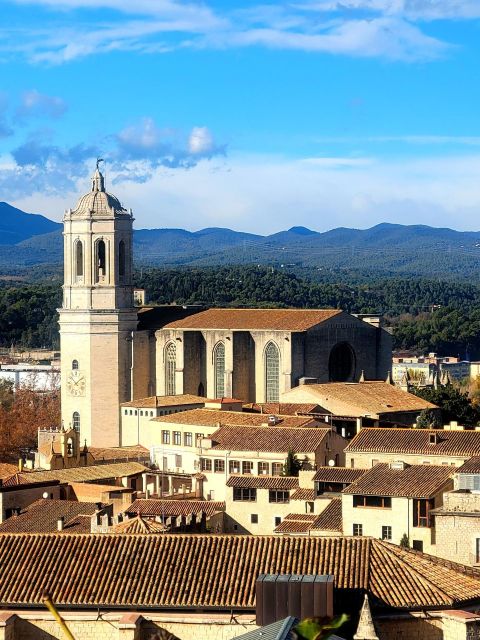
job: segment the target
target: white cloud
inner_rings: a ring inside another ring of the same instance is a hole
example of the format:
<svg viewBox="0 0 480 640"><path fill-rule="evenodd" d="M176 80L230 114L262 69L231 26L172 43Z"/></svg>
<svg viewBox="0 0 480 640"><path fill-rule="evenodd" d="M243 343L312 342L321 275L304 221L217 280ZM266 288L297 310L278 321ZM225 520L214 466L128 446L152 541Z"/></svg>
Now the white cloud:
<svg viewBox="0 0 480 640"><path fill-rule="evenodd" d="M7 55L23 55L35 63L59 64L90 55L120 50L151 54L156 54L180 48L224 48L262 46L267 48L288 49L364 57L380 57L396 60L430 60L441 56L450 48L447 44L425 33L415 20L420 17L431 19L440 14L441 5L427 0L318 0L314 2L280 2L274 5L255 5L243 10L225 7L219 12L203 3L183 3L166 0L51 0L9 0L24 4L36 4L57 11L55 28L11 30L5 25L0 33L0 50ZM85 16L92 14L95 20L67 20L61 29L58 25L67 10L85 9ZM467 0L452 0L457 8L444 13L450 17L468 17ZM108 21L94 9L116 9L118 14Z"/></svg>
<svg viewBox="0 0 480 640"><path fill-rule="evenodd" d="M193 230L209 226L220 226L266 234L295 225L303 225L320 231L340 226L366 228L385 221L406 224L426 224L464 229L478 229L478 211L480 207L480 154L453 157L438 157L422 160L408 159L381 162L372 158L364 158L343 166L270 156L236 156L228 164L203 161L188 171L172 170L159 166L145 183L122 182L110 187L128 207L133 207L137 227L182 227ZM65 194L15 199L14 204L38 211L41 207L34 204L38 201L47 214L73 205L80 193L88 189L88 178L76 182L77 192L70 189Z"/></svg>
<svg viewBox="0 0 480 640"><path fill-rule="evenodd" d="M215 148L213 137L211 133L207 127L194 127L191 132L189 137L188 146L190 153L197 155L209 155Z"/></svg>
<svg viewBox="0 0 480 640"><path fill-rule="evenodd" d="M60 97L43 94L34 89L23 93L21 100L16 112L17 117L22 119L27 117L36 116L47 116L53 118L57 118L63 115L67 109L67 103Z"/></svg>

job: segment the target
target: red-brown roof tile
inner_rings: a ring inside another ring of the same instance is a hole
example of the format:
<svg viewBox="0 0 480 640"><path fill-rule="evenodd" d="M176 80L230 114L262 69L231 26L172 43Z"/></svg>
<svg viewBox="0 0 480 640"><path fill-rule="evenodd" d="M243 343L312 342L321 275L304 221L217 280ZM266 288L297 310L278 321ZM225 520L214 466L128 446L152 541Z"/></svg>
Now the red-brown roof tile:
<svg viewBox="0 0 480 640"><path fill-rule="evenodd" d="M312 525L312 529L331 531L342 532L343 528L342 517L342 502L340 498L334 498L316 518Z"/></svg>
<svg viewBox="0 0 480 640"><path fill-rule="evenodd" d="M196 500L171 500L149 499L136 499L126 510L127 513L138 514L144 517L163 516L186 516L192 514L204 513L209 517L215 513L225 510L225 502L206 501Z"/></svg>
<svg viewBox="0 0 480 640"><path fill-rule="evenodd" d="M365 473L365 469L355 469L344 467L334 467L324 466L318 468L313 480L321 482L343 483L344 484L350 483L356 480Z"/></svg>
<svg viewBox="0 0 480 640"><path fill-rule="evenodd" d="M448 484L453 484L452 479L455 468L448 466L424 465L416 465L408 466L403 469L391 468L389 464L377 464L366 472L359 478L342 491L346 494L420 498L429 498L433 496Z"/></svg>
<svg viewBox="0 0 480 640"><path fill-rule="evenodd" d="M153 422L205 426L229 425L238 426L242 425L249 426L268 426L268 415L263 415L239 411L226 411L218 409L198 408L152 419ZM276 426L295 427L304 427L308 425L316 425L317 423L314 419L309 417L289 416L276 416L278 421Z"/></svg>
<svg viewBox="0 0 480 640"><path fill-rule="evenodd" d="M297 453L308 453L317 451L332 430L323 428L252 427L223 426L212 434L212 449L217 450L248 451L288 453L290 451Z"/></svg>
<svg viewBox="0 0 480 640"><path fill-rule="evenodd" d="M476 455L480 455L480 432L474 431L451 431L424 429L386 428L368 428L363 429L354 437L344 451L351 453L361 452L376 453L389 453L431 455L453 456L469 458Z"/></svg>
<svg viewBox="0 0 480 640"><path fill-rule="evenodd" d="M232 487L268 489L292 490L298 487L298 478L296 477L277 476L261 475L257 476L251 475L231 474L225 486Z"/></svg>
<svg viewBox="0 0 480 640"><path fill-rule="evenodd" d="M164 328L181 329L213 329L236 330L262 330L303 332L334 317L343 311L335 309L228 309L212 308L192 315L186 318L167 323Z"/></svg>
<svg viewBox="0 0 480 640"><path fill-rule="evenodd" d="M259 574L333 574L337 590L359 590L367 592L375 605L404 609L450 608L480 602L480 572L371 538L167 534L147 535L67 534L62 535L50 534L0 534L0 605L7 608L26 606L43 609L43 594L47 591L58 606L72 606L95 610L99 607L173 609L253 610L255 606L255 584Z"/></svg>

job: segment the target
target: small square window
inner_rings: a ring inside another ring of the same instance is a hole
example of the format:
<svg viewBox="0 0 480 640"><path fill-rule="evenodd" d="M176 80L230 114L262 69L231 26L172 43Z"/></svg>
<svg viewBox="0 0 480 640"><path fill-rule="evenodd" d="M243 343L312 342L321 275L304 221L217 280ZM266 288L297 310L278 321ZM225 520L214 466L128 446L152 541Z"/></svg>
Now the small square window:
<svg viewBox="0 0 480 640"><path fill-rule="evenodd" d="M382 540L392 540L392 527L390 526L382 526Z"/></svg>
<svg viewBox="0 0 480 640"><path fill-rule="evenodd" d="M362 536L363 534L363 525L361 524L355 524L354 522L353 527L353 535L356 536Z"/></svg>
<svg viewBox="0 0 480 640"><path fill-rule="evenodd" d="M254 524L258 524L258 514L251 514L251 523Z"/></svg>

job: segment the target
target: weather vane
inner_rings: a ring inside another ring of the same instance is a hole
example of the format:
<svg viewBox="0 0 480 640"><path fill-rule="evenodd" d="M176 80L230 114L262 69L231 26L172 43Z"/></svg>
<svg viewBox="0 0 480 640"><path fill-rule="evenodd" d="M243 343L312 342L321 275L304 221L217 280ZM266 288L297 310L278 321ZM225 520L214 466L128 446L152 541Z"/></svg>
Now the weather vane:
<svg viewBox="0 0 480 640"><path fill-rule="evenodd" d="M96 163L96 167L97 171L99 169L99 165L101 162L105 162L103 158L97 158Z"/></svg>

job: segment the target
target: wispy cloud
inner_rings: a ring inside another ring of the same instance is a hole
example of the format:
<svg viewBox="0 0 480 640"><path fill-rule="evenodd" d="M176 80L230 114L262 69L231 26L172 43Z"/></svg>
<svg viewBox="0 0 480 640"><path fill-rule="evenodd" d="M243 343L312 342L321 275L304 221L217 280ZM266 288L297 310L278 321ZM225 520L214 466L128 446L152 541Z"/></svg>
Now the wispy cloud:
<svg viewBox="0 0 480 640"><path fill-rule="evenodd" d="M480 146L480 136L457 136L435 135L403 135L399 136L392 135L388 136L358 136L332 137L326 136L314 139L317 143L324 144L354 145L359 144L374 144L397 143L411 145L423 145L427 146L436 145L465 146Z"/></svg>
<svg viewBox="0 0 480 640"><path fill-rule="evenodd" d="M204 3L181 3L170 0L50 0L7 0L21 5L36 5L46 9L44 24L55 15L56 28L28 28L11 30L3 26L0 50L6 55L22 55L32 62L58 64L91 55L116 51L132 51L145 54L157 54L179 48L207 48L214 49L255 46L364 57L380 57L393 60L433 60L446 54L451 46L427 33L421 21L445 18L473 18L480 13L477 0L347 0L286 1L267 5L258 4L242 10L232 8L216 10ZM107 9L112 13L107 20L99 9ZM72 10L76 12L74 21L67 19Z"/></svg>
<svg viewBox="0 0 480 640"><path fill-rule="evenodd" d="M20 103L16 110L16 115L17 119L24 120L30 117L46 116L52 118L59 118L67 111L67 103L60 97L43 94L34 89L23 93Z"/></svg>

